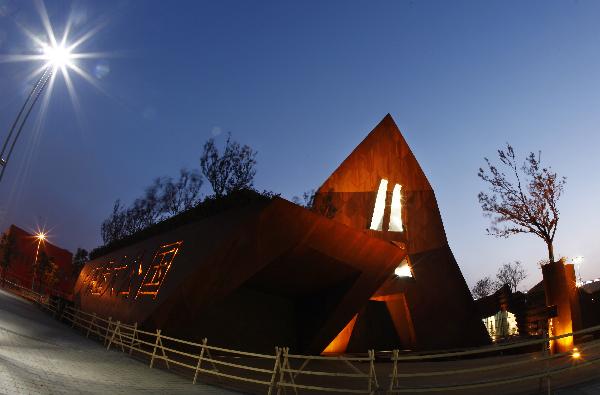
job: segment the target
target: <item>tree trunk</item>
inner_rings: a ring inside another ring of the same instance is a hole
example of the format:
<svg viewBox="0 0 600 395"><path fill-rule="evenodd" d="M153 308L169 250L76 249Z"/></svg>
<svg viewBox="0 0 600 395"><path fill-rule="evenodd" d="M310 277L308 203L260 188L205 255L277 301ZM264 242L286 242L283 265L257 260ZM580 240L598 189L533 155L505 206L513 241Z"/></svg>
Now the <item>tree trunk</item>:
<svg viewBox="0 0 600 395"><path fill-rule="evenodd" d="M547 244L549 260L550 263L554 263L554 254L553 245L552 241L547 241Z"/></svg>

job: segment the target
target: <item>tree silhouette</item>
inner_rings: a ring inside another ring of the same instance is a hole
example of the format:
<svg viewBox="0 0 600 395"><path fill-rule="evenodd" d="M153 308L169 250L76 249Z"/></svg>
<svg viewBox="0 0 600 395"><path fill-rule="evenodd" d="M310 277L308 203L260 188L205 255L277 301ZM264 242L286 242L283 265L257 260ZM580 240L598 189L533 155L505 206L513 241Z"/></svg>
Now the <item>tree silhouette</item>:
<svg viewBox="0 0 600 395"><path fill-rule="evenodd" d="M77 249L73 257L72 264L72 274L71 274L73 278L78 278L79 274L85 265L89 260L89 255L88 251L82 248L77 248Z"/></svg>
<svg viewBox="0 0 600 395"><path fill-rule="evenodd" d="M200 159L201 169L204 176L210 184L216 197L220 197L236 190L252 188L255 174L256 156L257 152L247 145L242 146L237 142L231 140L231 136L229 133L223 153L224 154L220 154L213 138L209 139L204 146L203 153Z"/></svg>
<svg viewBox="0 0 600 395"><path fill-rule="evenodd" d="M175 181L171 178L166 179L162 189L162 193L160 197L161 207L162 211L168 215L173 216L190 209L198 204L200 197L200 192L203 182L201 175L195 170L191 171L184 168L180 170L179 180Z"/></svg>
<svg viewBox="0 0 600 395"><path fill-rule="evenodd" d="M519 167L513 147L507 144L506 149L498 150L499 159L503 167L507 168L509 173L505 174L502 170L495 166L486 158L487 169L480 168L478 175L482 180L489 184L490 193L480 192L478 198L485 215L491 217L491 227L487 229L488 234L500 237L506 237L519 233L531 233L543 239L547 247L550 263L555 261L553 243L559 219L559 211L557 207L557 203L564 189L566 178L560 177L548 167L542 167L541 162L541 152L537 156L531 152Z"/></svg>
<svg viewBox="0 0 600 395"><path fill-rule="evenodd" d="M516 292L518 285L528 276L520 261L516 261L513 263L505 263L498 271L496 275L498 288L506 284L508 284L512 292Z"/></svg>
<svg viewBox="0 0 600 395"><path fill-rule="evenodd" d="M472 289L472 293L475 299L479 299L489 295L496 291L496 285L494 281L488 276L487 276L479 280L478 280Z"/></svg>
<svg viewBox="0 0 600 395"><path fill-rule="evenodd" d="M43 290L44 285L53 286L57 281L58 267L55 263L54 257L49 257L45 251L41 250L38 255L36 263L34 267L34 279L37 279L38 283L38 290Z"/></svg>
<svg viewBox="0 0 600 395"><path fill-rule="evenodd" d="M9 232L4 232L0 238L0 265L2 269L2 283L4 284L6 277L6 273L10 266L13 259L17 253L16 244L16 240L13 234Z"/></svg>

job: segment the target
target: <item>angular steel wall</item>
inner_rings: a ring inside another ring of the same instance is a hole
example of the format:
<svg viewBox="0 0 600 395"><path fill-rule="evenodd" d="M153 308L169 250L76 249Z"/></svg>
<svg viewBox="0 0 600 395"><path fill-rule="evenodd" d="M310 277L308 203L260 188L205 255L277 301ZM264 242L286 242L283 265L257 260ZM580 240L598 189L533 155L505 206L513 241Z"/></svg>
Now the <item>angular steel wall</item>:
<svg viewBox="0 0 600 395"><path fill-rule="evenodd" d="M415 349L433 349L477 345L489 342L489 338L480 319L470 293L449 246L433 189L389 113L320 187L315 197L315 209L334 220L381 239L394 241L407 247L413 278L399 278L391 274L388 280L373 297L373 301L386 301L387 311L373 304L358 316L355 327L359 329L359 323L367 317L395 326L396 337L388 330L376 329L382 333L386 333L389 342L401 347ZM380 339L382 335L373 336L369 334L376 326L368 325L362 330L354 331L346 349L337 351L360 351L370 346L370 342L358 339ZM381 230L372 230L371 226L376 207L376 201L382 180L387 180L387 189ZM402 231L390 230L391 219L394 215L393 198L393 189L396 184L400 186ZM403 297L408 311L397 301L399 297ZM389 314L390 318L374 317Z"/></svg>

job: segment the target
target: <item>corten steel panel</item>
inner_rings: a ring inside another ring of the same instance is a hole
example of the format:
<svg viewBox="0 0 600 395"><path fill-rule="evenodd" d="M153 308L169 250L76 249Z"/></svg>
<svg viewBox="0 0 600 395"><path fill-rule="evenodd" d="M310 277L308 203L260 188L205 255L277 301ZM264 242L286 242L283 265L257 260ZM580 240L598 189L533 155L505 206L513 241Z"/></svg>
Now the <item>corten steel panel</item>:
<svg viewBox="0 0 600 395"><path fill-rule="evenodd" d="M420 166L389 113L342 163L317 191L313 208L337 221L382 239L405 243L409 255L414 279L396 279L390 272L390 278L374 296L376 298L400 293L404 294L414 329L415 344L403 344L408 347L419 349L442 348L484 344L489 342L489 337L480 319L471 295L448 244L434 192ZM401 184L403 232L388 231L391 193L395 184ZM383 231L369 230L378 190L382 178L388 181Z"/></svg>
<svg viewBox="0 0 600 395"><path fill-rule="evenodd" d="M368 301L406 254L403 248L323 217L282 199L276 197L270 201L260 201L203 219L110 253L89 263L82 272L76 286L76 300L84 310L126 322L137 322L147 328L161 328L167 335L198 340L206 336L210 343L245 350L272 352L274 346L289 346L300 352L320 353ZM160 246L178 242L182 243L156 297L141 295L136 299L131 296L138 289L153 256ZM124 258L141 255L142 275L134 271L130 297L117 295L127 277L114 279L108 274L109 287L101 294L89 293L98 289L90 288L90 276L98 267L117 267Z"/></svg>
<svg viewBox="0 0 600 395"><path fill-rule="evenodd" d="M551 263L542 266L543 280L547 306L557 305L557 316L552 319L552 335L560 335L569 333L581 329L581 322L579 300L577 293L574 265L559 261ZM573 337L558 339L552 346L554 351L559 352L566 352L571 350L573 346Z"/></svg>
<svg viewBox="0 0 600 395"><path fill-rule="evenodd" d="M20 284L27 287L31 287L33 278L33 266L35 259L38 240L34 235L12 224L7 231L10 234L14 235L16 244L16 252L11 260L7 274L7 278ZM40 252L44 252L50 257L54 258L54 262L58 265L58 283L47 292L58 293L63 297L71 297L74 281L72 263L72 254L68 251L57 246L47 241L40 243ZM36 279L36 286L40 283Z"/></svg>

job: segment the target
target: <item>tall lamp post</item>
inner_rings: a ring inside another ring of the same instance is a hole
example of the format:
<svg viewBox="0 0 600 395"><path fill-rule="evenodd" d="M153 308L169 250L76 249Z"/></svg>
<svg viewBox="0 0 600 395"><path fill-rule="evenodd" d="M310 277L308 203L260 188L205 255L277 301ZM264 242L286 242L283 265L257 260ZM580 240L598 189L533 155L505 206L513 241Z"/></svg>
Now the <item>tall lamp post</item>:
<svg viewBox="0 0 600 395"><path fill-rule="evenodd" d="M46 240L47 236L45 232L38 232L35 236L37 240L37 244L35 257L33 265L33 269L32 284L31 289L34 290L35 278L36 277L37 265L38 257L40 248L40 244Z"/></svg>
<svg viewBox="0 0 600 395"><path fill-rule="evenodd" d="M72 56L70 49L62 45L44 46L42 59L48 61L44 67L42 74L34 85L25 102L18 113L5 139L0 152L0 183L2 179L16 144L22 132L27 120L40 96L58 68L62 68L71 64Z"/></svg>

